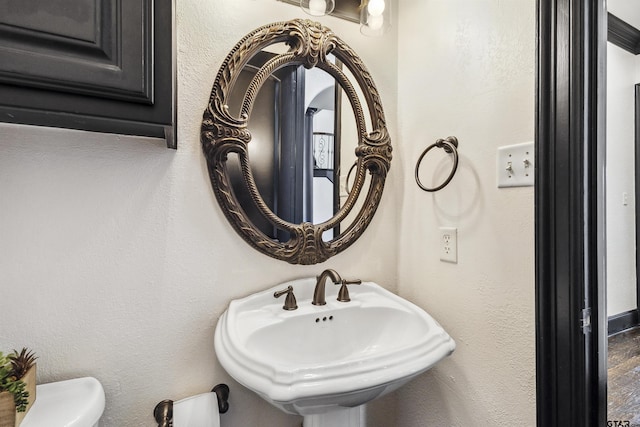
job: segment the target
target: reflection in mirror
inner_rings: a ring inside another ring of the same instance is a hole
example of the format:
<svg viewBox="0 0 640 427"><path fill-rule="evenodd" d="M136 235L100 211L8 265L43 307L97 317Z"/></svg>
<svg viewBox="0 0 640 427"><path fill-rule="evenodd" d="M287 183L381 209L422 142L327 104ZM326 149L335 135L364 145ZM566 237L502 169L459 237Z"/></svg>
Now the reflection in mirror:
<svg viewBox="0 0 640 427"><path fill-rule="evenodd" d="M266 204L277 216L286 221L297 224L305 222L320 224L332 218L348 198L345 186L346 174L356 159L355 152L358 142L353 110L348 100L343 101L343 91L338 82L327 72L318 68L306 69L301 65L290 65L274 71L260 89L254 102L253 113L247 122L252 134L252 144L248 144L251 168L259 193ZM239 161L230 161L229 171L232 185L242 207L252 221L265 235L283 242L290 240L290 234L285 230L275 227L259 214L259 210L253 204L249 195L243 190L244 184ZM274 48L257 53L243 68L230 96L229 111L239 114L246 91L255 75L265 63L275 55ZM323 240L328 241L340 234L341 223L323 233ZM344 69L333 55L327 55L327 60ZM355 81L347 70L348 80ZM346 124L344 134L341 126L342 122Z"/></svg>
<svg viewBox="0 0 640 427"><path fill-rule="evenodd" d="M216 196L227 217L238 233L255 248L271 256L293 263L318 263L345 249L359 237L369 224L379 202L391 158L391 148L379 96L370 76L357 55L327 28L310 21L295 20L263 26L239 42L226 59L216 79L208 107L203 117L202 142ZM346 188L346 174L356 163L350 192Z"/></svg>

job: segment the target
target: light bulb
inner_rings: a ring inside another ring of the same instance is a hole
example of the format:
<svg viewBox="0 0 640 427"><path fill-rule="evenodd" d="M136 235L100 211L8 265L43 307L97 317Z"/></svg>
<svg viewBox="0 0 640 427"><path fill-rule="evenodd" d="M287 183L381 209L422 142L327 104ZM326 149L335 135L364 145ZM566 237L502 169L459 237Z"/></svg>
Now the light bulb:
<svg viewBox="0 0 640 427"><path fill-rule="evenodd" d="M383 15L372 15L370 14L367 20L367 26L372 30L378 30L382 28L384 21L384 19Z"/></svg>
<svg viewBox="0 0 640 427"><path fill-rule="evenodd" d="M314 16L322 16L326 14L327 5L326 0L310 0L308 8L309 8L309 13Z"/></svg>
<svg viewBox="0 0 640 427"><path fill-rule="evenodd" d="M381 16L383 13L385 9L385 1L383 0L369 0L369 2L367 8L369 15L374 16Z"/></svg>

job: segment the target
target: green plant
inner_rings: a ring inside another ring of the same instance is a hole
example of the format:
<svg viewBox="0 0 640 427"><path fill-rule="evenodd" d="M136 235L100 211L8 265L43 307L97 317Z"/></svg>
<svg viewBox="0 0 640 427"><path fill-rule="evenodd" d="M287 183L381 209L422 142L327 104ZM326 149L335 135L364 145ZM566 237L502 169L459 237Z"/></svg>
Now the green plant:
<svg viewBox="0 0 640 427"><path fill-rule="evenodd" d="M15 350L13 354L6 356L0 351L0 392L6 391L12 394L17 412L25 412L28 402L29 392L25 389L26 385L22 378L35 359L32 354L23 349L22 353L18 354ZM23 372L23 368L28 365L28 366Z"/></svg>

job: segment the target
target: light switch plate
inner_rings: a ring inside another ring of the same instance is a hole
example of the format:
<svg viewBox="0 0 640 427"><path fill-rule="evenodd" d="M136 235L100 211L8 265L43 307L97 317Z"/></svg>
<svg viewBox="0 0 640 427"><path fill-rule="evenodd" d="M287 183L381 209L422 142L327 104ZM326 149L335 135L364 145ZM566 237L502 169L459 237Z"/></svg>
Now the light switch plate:
<svg viewBox="0 0 640 427"><path fill-rule="evenodd" d="M500 147L499 146L497 156L497 183L499 188L509 187L534 186L534 169L535 165L534 154L534 142L524 143Z"/></svg>

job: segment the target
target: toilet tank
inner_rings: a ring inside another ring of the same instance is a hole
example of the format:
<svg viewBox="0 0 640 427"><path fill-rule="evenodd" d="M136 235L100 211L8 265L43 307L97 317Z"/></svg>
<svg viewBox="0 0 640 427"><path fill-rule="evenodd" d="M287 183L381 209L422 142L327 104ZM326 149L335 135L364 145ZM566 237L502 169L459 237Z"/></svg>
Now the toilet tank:
<svg viewBox="0 0 640 427"><path fill-rule="evenodd" d="M37 385L36 390L36 400L22 422L20 427L55 427L59 426L70 427L97 427L105 407L105 395L101 383L93 377L85 377Z"/></svg>

